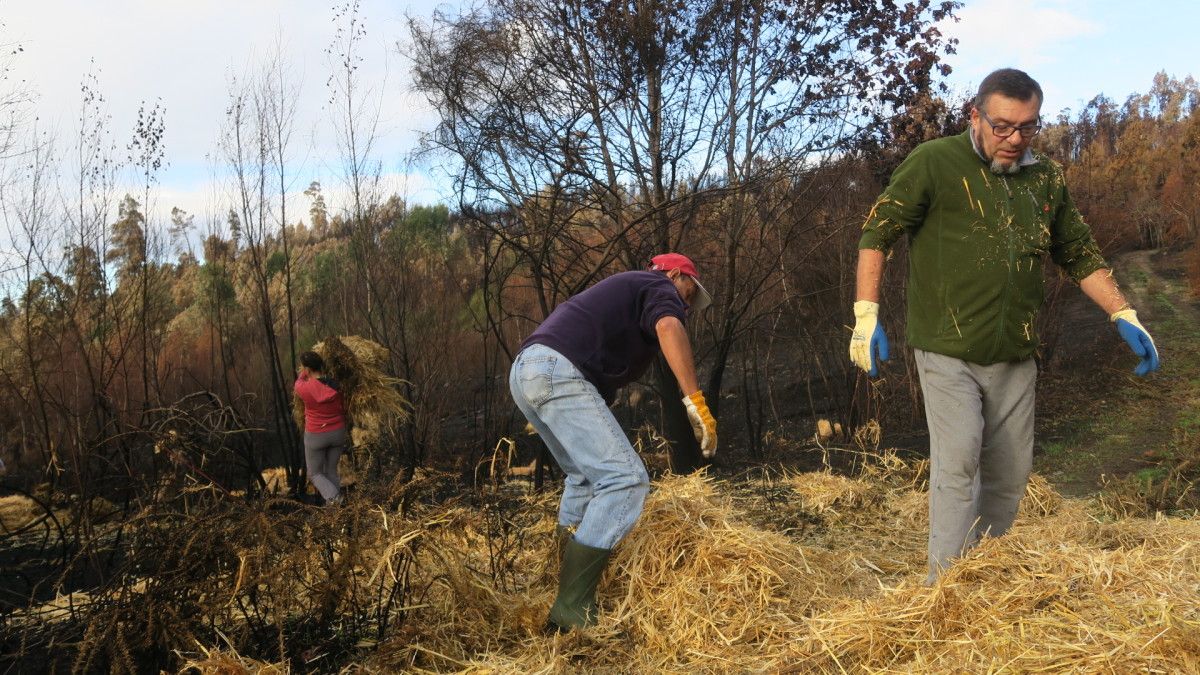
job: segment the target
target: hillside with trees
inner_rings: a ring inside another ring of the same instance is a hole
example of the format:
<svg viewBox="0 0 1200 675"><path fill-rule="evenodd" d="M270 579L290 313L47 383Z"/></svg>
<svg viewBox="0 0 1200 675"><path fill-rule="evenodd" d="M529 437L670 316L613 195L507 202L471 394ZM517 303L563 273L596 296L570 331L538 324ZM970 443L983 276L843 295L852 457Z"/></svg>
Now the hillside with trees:
<svg viewBox="0 0 1200 675"><path fill-rule="evenodd" d="M717 302L690 326L704 391L722 428L716 461L703 461L664 363L624 393L614 410L644 453L672 470L653 515L686 520L686 509L732 509L750 523L772 512L774 483L746 476L816 470L874 487L840 487L830 502L779 515L767 533L728 525L747 550L780 551L828 524L828 545L866 526L826 507L880 509L919 487L924 424L915 366L903 344L903 312L884 315L896 356L871 382L846 359L856 249L862 221L896 165L918 143L963 129L970 109L941 85L953 45L934 28L956 3L843 3L821 15L784 1L613 4L494 0L475 10L412 21L406 43L416 89L438 114L420 152L442 167L458 201L428 206L380 191L376 128L354 68L362 36L352 3L336 14L342 68L329 76L341 146L339 185L312 182L299 198L287 183L297 91L277 61L230 83L224 129L212 156L223 185L211 217L175 209L162 221L157 176L168 155L169 116L147 103L131 135L112 128L96 76L84 78L76 128L55 136L24 116L21 91L0 99L7 258L0 316L0 419L3 499L20 498L29 512L0 529L2 650L66 670L173 670L223 650L268 662L324 671L358 662L384 669L556 668L573 646L548 658L513 656L525 637L507 642L464 620L422 629L443 583L459 603L438 616L475 611L485 624L549 573L529 558L544 539L554 480L525 484L512 470L548 460L509 397L506 374L520 342L560 302L614 272L643 268L654 253L675 249L693 257ZM1189 372L1196 334L1184 324L1200 290L1200 85L1161 72L1144 93L1048 115L1036 147L1064 165L1072 194L1118 273L1129 268L1151 329L1161 320L1165 368ZM362 337L384 347L409 415L354 455L357 504L333 514L306 506L303 452L291 393L299 353L332 336ZM1096 413L1056 397L1121 379L1133 363L1101 318L1077 309L1079 290L1051 267L1038 356L1049 419L1039 420L1041 472L1066 471L1054 452L1110 433L1078 422ZM1153 454L1136 467L1105 454L1111 484L1094 487L1109 519L1195 512L1197 419L1185 411L1192 386L1180 375L1157 409L1179 412L1138 449ZM878 582L898 583L906 572L900 545L878 574L824 562L818 591L847 604ZM815 638L761 662L771 669L801 658L868 669L923 665L861 645L821 654ZM711 668L683 653L667 663L644 656L669 642L659 627L639 627L646 651L626 656L646 668ZM1107 521L1072 543L1089 552L1135 532ZM892 263L883 306L903 307L903 264ZM703 486L712 477L747 480L748 501ZM762 556L760 574L800 578ZM1094 327L1084 341L1066 322L1083 316ZM835 421L841 435L814 434L819 420ZM800 597L778 601L799 613L814 611ZM1194 611L1190 636L1176 637L1197 655ZM1035 516L1067 529L1048 506ZM263 472L277 466L286 478L272 484ZM625 589L642 600L663 590ZM685 548L705 545L673 530ZM649 565L628 553L627 568ZM459 525L465 541L446 540Z"/></svg>

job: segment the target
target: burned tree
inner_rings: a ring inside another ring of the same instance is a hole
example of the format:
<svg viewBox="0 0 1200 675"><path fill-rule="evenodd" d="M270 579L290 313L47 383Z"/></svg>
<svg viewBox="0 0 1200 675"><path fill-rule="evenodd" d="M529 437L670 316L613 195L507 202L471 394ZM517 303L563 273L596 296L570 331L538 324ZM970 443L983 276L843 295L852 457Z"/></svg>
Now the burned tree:
<svg viewBox="0 0 1200 675"><path fill-rule="evenodd" d="M426 148L449 155L460 206L490 267L484 285L498 312L487 314L488 330L503 350L558 303L610 271L642 267L654 252L681 248L696 256L706 270L722 270L714 287L723 307L705 320L714 346L708 396L718 401L724 369L735 341L774 310L755 304L764 287L779 285L788 260L813 245L799 240L812 221L803 217L803 203L813 200L805 175L823 161L850 151L897 109L929 89L943 51L953 50L934 25L956 8L956 2L916 2L900 7L870 2L806 3L767 0L726 3L495 0L482 8L459 15L437 14L430 24L411 23L416 85L439 113L439 126L425 138ZM677 469L691 469L701 462L669 377L659 368L658 384ZM698 227L702 213L720 212L716 229Z"/></svg>

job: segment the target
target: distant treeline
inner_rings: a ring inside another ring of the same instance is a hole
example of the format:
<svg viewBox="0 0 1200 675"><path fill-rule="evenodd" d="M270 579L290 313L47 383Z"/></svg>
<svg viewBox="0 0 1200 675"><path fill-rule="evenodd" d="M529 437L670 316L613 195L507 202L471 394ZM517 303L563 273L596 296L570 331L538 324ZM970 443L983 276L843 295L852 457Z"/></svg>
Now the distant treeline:
<svg viewBox="0 0 1200 675"><path fill-rule="evenodd" d="M895 165L919 142L965 128L967 104L938 97L939 56L947 46L931 27L945 12L928 8L917 18L866 7L847 10L843 32L833 36L808 23L809 51L775 41L803 17L753 14L737 3L694 16L590 16L542 15L528 5L500 2L481 12L412 25L416 83L440 115L425 147L444 159L461 199L454 205L417 206L380 194L368 147L347 134L344 148L350 203L333 210L315 182L303 207L289 202L282 181L292 103L275 65L234 89L221 147L234 197L223 217L198 228L193 216L176 209L170 224L147 222L143 205L155 196L164 120L157 109L145 110L127 154L144 182L118 200L117 169L99 94L87 85L77 137L32 143L4 193L16 263L0 313L0 452L11 469L50 478L69 491L151 491L161 481L198 471L226 485L251 486L265 465L286 464L297 486L302 464L289 401L297 354L328 335L357 334L387 346L414 415L386 444L381 471L455 465L465 474L519 425L505 385L513 350L556 304L610 273L643 266L654 252L677 249L694 257L717 304L691 323L705 390L722 425L722 446L733 459L769 458L788 440L810 436L815 417L835 418L849 428L873 418L904 427L920 417L913 371L902 349L883 383L870 387L845 357L856 245L861 221ZM1066 165L1070 189L1108 254L1139 247L1191 247L1200 225L1200 94L1195 81L1158 76L1149 92L1118 103L1102 97L1050 121L1037 146ZM678 441L677 467L695 461L679 424L669 378L654 375L618 415ZM892 264L885 302L891 335L902 336L902 265ZM1044 355L1052 354L1059 332L1051 311L1043 314ZM345 127L369 126L348 106ZM350 100L362 85L343 72ZM1052 269L1050 298L1064 281ZM1200 256L1192 279L1200 287ZM631 30L632 43L613 36Z"/></svg>

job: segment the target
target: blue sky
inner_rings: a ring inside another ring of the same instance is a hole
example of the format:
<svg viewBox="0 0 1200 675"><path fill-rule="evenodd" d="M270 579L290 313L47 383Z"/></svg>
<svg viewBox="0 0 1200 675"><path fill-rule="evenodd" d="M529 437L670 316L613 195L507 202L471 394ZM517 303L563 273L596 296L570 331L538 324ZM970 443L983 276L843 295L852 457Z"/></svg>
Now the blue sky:
<svg viewBox="0 0 1200 675"><path fill-rule="evenodd" d="M297 192L313 179L334 184L337 170L312 158L332 156L325 104L329 65L324 50L334 34L329 0L103 0L39 0L35 2L0 0L1 44L19 43L23 48L10 75L36 91L39 125L69 135L77 113L79 84L84 73L94 68L110 105L114 134L121 146L128 140L139 103L160 100L167 110L167 154L170 165L161 175L159 211L179 205L200 217L213 201L205 155L213 152L225 106L228 78L243 74L277 42L301 84L301 102L293 159L297 167ZM1195 26L1200 25L1200 1L1168 0L1136 3L1111 0L967 0L957 22L944 25L945 32L960 38L959 52L947 60L955 68L949 83L960 92L970 92L988 71L1001 66L1023 67L1042 83L1047 97L1043 111L1050 117L1065 107L1077 110L1101 91L1119 101L1131 93L1148 91L1155 73L1162 70L1177 78L1200 74ZM415 202L430 203L448 198L425 168L409 166L403 161L421 131L435 124L431 111L409 90L408 67L394 47L407 33L404 16L429 17L437 0L410 2L363 0L361 7L368 29L363 68L364 81L376 83L383 132L377 152L392 188Z"/></svg>
<svg viewBox="0 0 1200 675"><path fill-rule="evenodd" d="M1161 70L1176 78L1200 77L1200 48L1195 31L1200 22L1200 3L1193 0L1147 0L1140 2L1105 0L967 0L957 14L961 21L943 27L959 39L958 53L946 59L955 68L948 81L961 91L971 91L985 75L996 67L1013 66L1027 71L1042 85L1046 97L1042 114L1052 118L1065 107L1077 111L1100 92L1120 102L1130 94L1148 92L1155 73Z"/></svg>
<svg viewBox="0 0 1200 675"><path fill-rule="evenodd" d="M121 0L39 0L35 2L0 0L0 44L20 44L24 50L13 63L9 80L24 80L37 95L38 125L70 136L79 110L79 87L84 75L92 69L107 100L119 156L131 136L139 105L160 102L166 109L165 145L169 167L161 173L156 210L164 214L177 204L202 219L212 203L211 163L227 104L230 78L249 75L277 45L301 90L291 157L297 176L295 190L301 193L311 180L319 180L336 195L338 168L324 163L337 157L327 107L330 61L325 51L335 35L332 8L345 0ZM434 202L440 197L423 173L405 164L406 153L414 147L419 130L431 128L435 119L420 98L410 92L408 71L395 46L407 33L405 16L429 17L439 2L431 0L404 3L384 0L361 0L360 12L367 26L360 72L381 112L377 153L390 191L405 195L417 202Z"/></svg>

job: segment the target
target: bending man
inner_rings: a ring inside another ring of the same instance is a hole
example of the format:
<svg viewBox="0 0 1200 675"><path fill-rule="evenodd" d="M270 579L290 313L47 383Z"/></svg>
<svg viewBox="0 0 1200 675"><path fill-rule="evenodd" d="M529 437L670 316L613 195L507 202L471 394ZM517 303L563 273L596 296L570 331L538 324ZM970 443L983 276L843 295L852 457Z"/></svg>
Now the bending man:
<svg viewBox="0 0 1200 675"><path fill-rule="evenodd" d="M509 385L516 404L541 437L566 476L558 518L558 535L563 547L558 595L549 613L547 629L562 631L596 623L595 589L613 549L633 527L641 512L649 481L645 467L609 408L619 388L638 379L661 350L684 395L684 403L704 456L712 458L716 447L716 425L697 383L691 346L684 324L689 312L699 311L711 303L711 297L700 284L693 261L677 253L654 256L649 270L616 273L559 305L525 341L511 368Z"/></svg>

